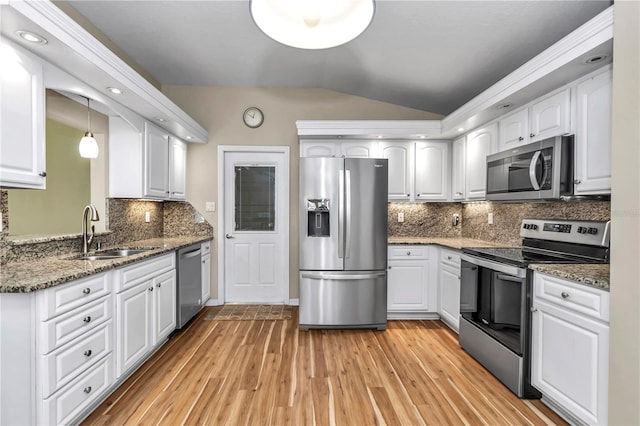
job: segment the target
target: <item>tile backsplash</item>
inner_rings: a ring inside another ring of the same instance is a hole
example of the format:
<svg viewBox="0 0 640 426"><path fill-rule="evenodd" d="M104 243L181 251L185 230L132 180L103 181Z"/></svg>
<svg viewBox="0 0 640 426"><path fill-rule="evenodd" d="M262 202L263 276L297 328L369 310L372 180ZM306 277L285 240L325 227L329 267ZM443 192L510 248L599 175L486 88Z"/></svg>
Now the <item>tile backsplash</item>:
<svg viewBox="0 0 640 426"><path fill-rule="evenodd" d="M458 214L462 219L462 204L458 203L388 203L388 235L398 237L462 237L462 225L452 226L452 218L453 214ZM398 213L404 213L404 222L398 222Z"/></svg>

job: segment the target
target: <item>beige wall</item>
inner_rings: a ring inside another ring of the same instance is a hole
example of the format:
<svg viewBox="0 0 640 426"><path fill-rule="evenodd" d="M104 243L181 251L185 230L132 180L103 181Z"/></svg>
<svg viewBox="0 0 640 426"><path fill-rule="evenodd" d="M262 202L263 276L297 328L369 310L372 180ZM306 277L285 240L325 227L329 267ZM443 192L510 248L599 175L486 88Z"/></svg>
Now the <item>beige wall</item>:
<svg viewBox="0 0 640 426"><path fill-rule="evenodd" d="M640 1L616 1L615 6L613 88L613 148L612 217L611 258L611 289L609 415L609 425L640 425L640 325L640 110L639 100L640 92Z"/></svg>
<svg viewBox="0 0 640 426"><path fill-rule="evenodd" d="M217 184L217 145L280 146L289 146L291 159L290 168L290 298L298 298L298 222L297 218L298 188L298 163L299 151L295 120L328 119L440 119L439 115L321 89L276 89L175 86L163 86L163 92L209 131L209 144L188 144L187 198L215 228L217 237L219 233L217 227L218 213L204 212L205 201L218 201ZM250 129L243 124L242 115L248 106L258 106L265 115L264 125L256 129ZM217 298L217 251L212 258L212 298Z"/></svg>

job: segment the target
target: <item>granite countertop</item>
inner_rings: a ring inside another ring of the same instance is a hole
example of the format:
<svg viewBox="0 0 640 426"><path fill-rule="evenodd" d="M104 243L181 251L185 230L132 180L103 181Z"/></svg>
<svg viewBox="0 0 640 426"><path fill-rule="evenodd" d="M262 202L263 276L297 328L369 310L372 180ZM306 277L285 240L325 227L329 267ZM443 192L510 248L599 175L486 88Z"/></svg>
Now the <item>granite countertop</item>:
<svg viewBox="0 0 640 426"><path fill-rule="evenodd" d="M46 258L41 260L9 263L0 267L0 293L25 293L47 288L92 275L97 273L143 260L165 253L171 252L190 245L210 240L209 236L193 237L157 238L132 242L114 247L107 247L102 250L121 248L154 248L142 253L121 258L90 261L68 259L74 254L68 254L64 256Z"/></svg>
<svg viewBox="0 0 640 426"><path fill-rule="evenodd" d="M610 287L610 264L530 264L529 269L590 286L604 290L609 291Z"/></svg>
<svg viewBox="0 0 640 426"><path fill-rule="evenodd" d="M447 248L460 250L464 247L507 247L508 245L476 239L464 238L442 237L390 237L388 240L388 244L393 245L421 245L436 244Z"/></svg>

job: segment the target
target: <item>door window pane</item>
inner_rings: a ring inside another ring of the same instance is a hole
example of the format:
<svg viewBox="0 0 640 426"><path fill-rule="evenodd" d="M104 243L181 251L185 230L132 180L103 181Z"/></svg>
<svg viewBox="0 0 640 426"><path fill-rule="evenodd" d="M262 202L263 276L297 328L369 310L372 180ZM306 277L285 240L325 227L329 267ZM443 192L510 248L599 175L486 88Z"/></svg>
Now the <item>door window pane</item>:
<svg viewBox="0 0 640 426"><path fill-rule="evenodd" d="M274 231L275 221L275 166L235 166L235 231Z"/></svg>

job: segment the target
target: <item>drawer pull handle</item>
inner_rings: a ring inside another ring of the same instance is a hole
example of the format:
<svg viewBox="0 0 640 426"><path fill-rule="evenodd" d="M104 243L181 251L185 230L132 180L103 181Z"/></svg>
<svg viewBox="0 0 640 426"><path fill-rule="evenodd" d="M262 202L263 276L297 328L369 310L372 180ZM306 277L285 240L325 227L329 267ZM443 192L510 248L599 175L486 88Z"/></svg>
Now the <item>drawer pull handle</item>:
<svg viewBox="0 0 640 426"><path fill-rule="evenodd" d="M85 294L89 294L91 291L91 289L89 288L85 288L84 290L83 288L83 293Z"/></svg>
<svg viewBox="0 0 640 426"><path fill-rule="evenodd" d="M447 257L448 260L452 260L452 257L451 256L447 256Z"/></svg>
<svg viewBox="0 0 640 426"><path fill-rule="evenodd" d="M92 350L89 349L89 350L84 351L84 356L90 357L92 354Z"/></svg>
<svg viewBox="0 0 640 426"><path fill-rule="evenodd" d="M152 292L153 291L153 287L150 287L148 290Z"/></svg>
<svg viewBox="0 0 640 426"><path fill-rule="evenodd" d="M565 299L569 298L569 293L565 292L562 292L561 295L562 298Z"/></svg>
<svg viewBox="0 0 640 426"><path fill-rule="evenodd" d="M92 320L91 316L85 316L87 317L83 318L83 321L86 323L92 322L90 321Z"/></svg>
<svg viewBox="0 0 640 426"><path fill-rule="evenodd" d="M83 391L85 392L83 393L89 394L91 392L92 388L91 386L87 386L89 387L85 387Z"/></svg>
<svg viewBox="0 0 640 426"><path fill-rule="evenodd" d="M159 288L161 287L161 283L159 283L155 286Z"/></svg>

